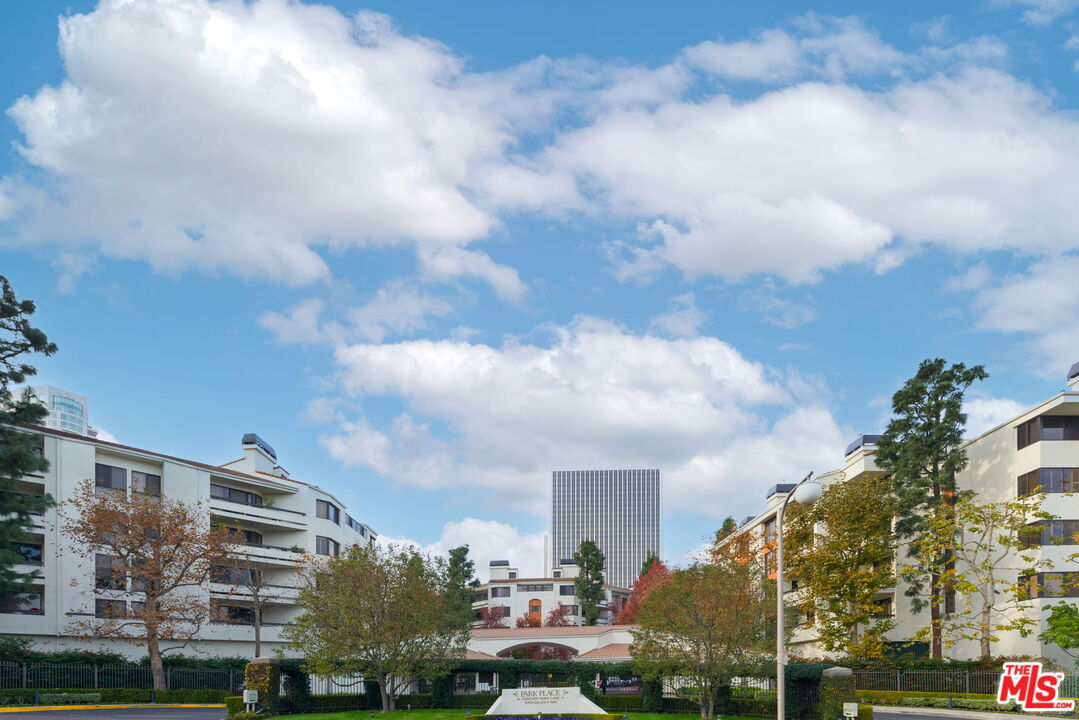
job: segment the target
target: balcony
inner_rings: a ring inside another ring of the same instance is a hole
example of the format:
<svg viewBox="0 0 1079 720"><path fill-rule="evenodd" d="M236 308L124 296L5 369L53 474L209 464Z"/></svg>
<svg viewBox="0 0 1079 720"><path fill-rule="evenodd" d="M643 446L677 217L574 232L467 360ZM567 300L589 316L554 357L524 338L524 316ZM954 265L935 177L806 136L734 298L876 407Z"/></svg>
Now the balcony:
<svg viewBox="0 0 1079 720"><path fill-rule="evenodd" d="M271 530L292 529L307 529L306 513L273 506L259 505L251 505L219 498L212 498L210 504L210 514L226 519L232 519L254 527Z"/></svg>
<svg viewBox="0 0 1079 720"><path fill-rule="evenodd" d="M299 587L290 585L280 585L264 583L259 591L263 603L293 605L301 592ZM252 588L243 585L215 582L211 582L209 588L212 595L226 597L237 600L250 602L254 595Z"/></svg>
<svg viewBox="0 0 1079 720"><path fill-rule="evenodd" d="M240 557L255 563L294 567L301 563L305 552L303 548L295 547L295 549L263 544L246 544L236 547L233 551L233 555Z"/></svg>

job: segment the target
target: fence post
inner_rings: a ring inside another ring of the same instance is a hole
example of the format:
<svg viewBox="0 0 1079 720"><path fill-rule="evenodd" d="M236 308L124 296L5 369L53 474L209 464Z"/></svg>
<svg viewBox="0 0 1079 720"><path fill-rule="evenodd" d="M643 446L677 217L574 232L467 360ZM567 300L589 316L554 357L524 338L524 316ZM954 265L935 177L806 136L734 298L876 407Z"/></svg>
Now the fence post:
<svg viewBox="0 0 1079 720"><path fill-rule="evenodd" d="M966 670L965 675L965 693L968 694L970 693L970 672Z"/></svg>
<svg viewBox="0 0 1079 720"><path fill-rule="evenodd" d="M27 665L24 661L22 664L22 688L27 690L28 684L28 676Z"/></svg>
<svg viewBox="0 0 1079 720"><path fill-rule="evenodd" d="M896 692L901 691L901 682L900 678L902 670L896 669Z"/></svg>
<svg viewBox="0 0 1079 720"><path fill-rule="evenodd" d="M94 690L99 689L99 668L98 664L93 666Z"/></svg>
<svg viewBox="0 0 1079 720"><path fill-rule="evenodd" d="M172 689L171 678L171 668L165 668L166 672L166 689Z"/></svg>
<svg viewBox="0 0 1079 720"><path fill-rule="evenodd" d="M228 679L228 688L227 688L230 693L234 691L236 687L234 681L234 671L230 669L228 672L229 681Z"/></svg>

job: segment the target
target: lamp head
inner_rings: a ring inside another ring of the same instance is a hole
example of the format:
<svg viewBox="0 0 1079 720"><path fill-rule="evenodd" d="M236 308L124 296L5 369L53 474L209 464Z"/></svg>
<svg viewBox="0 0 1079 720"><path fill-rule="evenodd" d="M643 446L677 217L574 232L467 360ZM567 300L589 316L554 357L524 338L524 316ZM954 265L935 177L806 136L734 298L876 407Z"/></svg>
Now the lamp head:
<svg viewBox="0 0 1079 720"><path fill-rule="evenodd" d="M794 491L794 498L800 505L810 505L817 501L822 495L822 486L815 481L801 483Z"/></svg>

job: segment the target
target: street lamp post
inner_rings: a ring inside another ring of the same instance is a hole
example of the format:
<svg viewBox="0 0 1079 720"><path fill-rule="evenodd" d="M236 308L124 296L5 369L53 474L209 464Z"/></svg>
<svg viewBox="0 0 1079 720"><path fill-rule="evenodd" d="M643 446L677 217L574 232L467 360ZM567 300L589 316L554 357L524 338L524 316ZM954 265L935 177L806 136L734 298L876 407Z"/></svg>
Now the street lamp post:
<svg viewBox="0 0 1079 720"><path fill-rule="evenodd" d="M812 470L804 479L799 482L785 498L777 514L776 522L777 536L776 559L777 605L777 629L776 633L777 655L776 661L777 665L777 720L785 720L785 668L786 662L784 608L783 522L785 509L792 497L802 505L810 505L821 497L822 491L820 484L811 480L813 474Z"/></svg>

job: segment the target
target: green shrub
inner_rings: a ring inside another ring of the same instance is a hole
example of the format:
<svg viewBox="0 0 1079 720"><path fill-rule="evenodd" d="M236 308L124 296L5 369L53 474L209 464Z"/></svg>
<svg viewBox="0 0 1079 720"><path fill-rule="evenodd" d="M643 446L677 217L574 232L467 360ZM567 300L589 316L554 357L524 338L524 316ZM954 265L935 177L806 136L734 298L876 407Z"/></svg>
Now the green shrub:
<svg viewBox="0 0 1079 720"><path fill-rule="evenodd" d="M617 712L638 711L642 711L642 697L638 695L598 695L593 699L602 709L613 713Z"/></svg>
<svg viewBox="0 0 1079 720"><path fill-rule="evenodd" d="M432 693L432 706L436 708L455 708L453 688L454 676L447 674L434 678L431 684Z"/></svg>
<svg viewBox="0 0 1079 720"><path fill-rule="evenodd" d="M401 709L427 709L432 707L432 694L401 694L396 700L395 707L400 710Z"/></svg>
<svg viewBox="0 0 1079 720"><path fill-rule="evenodd" d="M234 718L236 713L244 710L244 705L242 696L230 696L224 698L227 711L227 716L230 718Z"/></svg>
<svg viewBox="0 0 1079 720"><path fill-rule="evenodd" d="M774 697L770 700L738 698L731 698L732 714L744 716L774 717L776 713L776 701Z"/></svg>
<svg viewBox="0 0 1079 720"><path fill-rule="evenodd" d="M455 695L452 696L452 706L456 708L489 708L499 697L499 695L488 693L475 693L477 694Z"/></svg>
<svg viewBox="0 0 1079 720"><path fill-rule="evenodd" d="M844 676L825 676L821 677L819 715L822 720L833 720L843 717L843 704L847 702L856 702L856 697L853 674Z"/></svg>
<svg viewBox="0 0 1079 720"><path fill-rule="evenodd" d="M239 710L231 716L232 720L261 720L261 718L268 717L264 714L256 711L251 711L244 709L246 710Z"/></svg>
<svg viewBox="0 0 1079 720"><path fill-rule="evenodd" d="M662 681L655 679L644 679L642 687L642 711L648 713L657 713L663 711Z"/></svg>
<svg viewBox="0 0 1079 720"><path fill-rule="evenodd" d="M48 693L46 694L41 694L39 701L41 705L64 705L87 704L99 704L103 701L101 693Z"/></svg>
<svg viewBox="0 0 1079 720"><path fill-rule="evenodd" d="M311 696L311 712L329 712L347 710L369 709L368 696L364 694L324 694Z"/></svg>
<svg viewBox="0 0 1079 720"><path fill-rule="evenodd" d="M310 688L310 675L292 665L282 665L282 675L284 679L284 697L281 698L279 712L286 713L306 712L311 709L312 699Z"/></svg>
<svg viewBox="0 0 1079 720"><path fill-rule="evenodd" d="M370 710L382 710L382 700L381 693L378 682L373 680L365 680L363 683L366 708Z"/></svg>
<svg viewBox="0 0 1079 720"><path fill-rule="evenodd" d="M858 709L858 720L873 720L873 707L870 705L859 704Z"/></svg>

